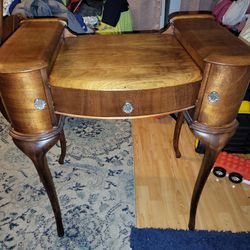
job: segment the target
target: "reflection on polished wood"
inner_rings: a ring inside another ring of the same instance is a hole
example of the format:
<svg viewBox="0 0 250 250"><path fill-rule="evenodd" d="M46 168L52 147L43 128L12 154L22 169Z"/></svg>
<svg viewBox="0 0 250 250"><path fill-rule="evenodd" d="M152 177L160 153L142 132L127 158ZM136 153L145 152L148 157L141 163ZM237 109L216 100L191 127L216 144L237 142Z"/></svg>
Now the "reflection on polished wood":
<svg viewBox="0 0 250 250"><path fill-rule="evenodd" d="M87 36L72 38L68 38L63 45L57 58L52 72L50 76L50 82L53 87L69 88L81 90L92 90L111 91L140 90L179 86L188 83L196 82L201 80L201 75L195 64L188 54L183 49L174 36L158 34L122 34L124 35L96 36Z"/></svg>
<svg viewBox="0 0 250 250"><path fill-rule="evenodd" d="M175 121L168 116L163 119L150 118L133 120L134 163L135 167L136 199L136 226L141 227L168 228L188 229L187 225L189 217L189 209L194 183L198 173L203 156L194 152L195 138L186 124L183 125L180 141L181 158L176 159L172 144L173 133ZM233 184L226 177L217 182L214 175L210 174L202 194L197 212L196 229L213 230L250 231L250 186L246 184L237 184L233 189ZM250 159L250 155L243 156Z"/></svg>

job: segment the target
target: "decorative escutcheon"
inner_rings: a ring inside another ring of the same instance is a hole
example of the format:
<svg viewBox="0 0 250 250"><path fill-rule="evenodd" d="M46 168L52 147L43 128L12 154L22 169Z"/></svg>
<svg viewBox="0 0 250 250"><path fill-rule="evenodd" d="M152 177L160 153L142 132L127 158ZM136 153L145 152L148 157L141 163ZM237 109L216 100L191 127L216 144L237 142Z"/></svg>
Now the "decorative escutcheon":
<svg viewBox="0 0 250 250"><path fill-rule="evenodd" d="M34 100L34 105L37 110L43 110L46 106L46 101L40 98L38 98Z"/></svg>
<svg viewBox="0 0 250 250"><path fill-rule="evenodd" d="M217 103L215 102L219 101L220 97L218 92L214 91L213 91L209 93L208 97L208 101L211 103Z"/></svg>
<svg viewBox="0 0 250 250"><path fill-rule="evenodd" d="M127 114L128 114L132 113L133 109L134 109L131 103L129 102L125 102L125 103L122 108L123 112Z"/></svg>

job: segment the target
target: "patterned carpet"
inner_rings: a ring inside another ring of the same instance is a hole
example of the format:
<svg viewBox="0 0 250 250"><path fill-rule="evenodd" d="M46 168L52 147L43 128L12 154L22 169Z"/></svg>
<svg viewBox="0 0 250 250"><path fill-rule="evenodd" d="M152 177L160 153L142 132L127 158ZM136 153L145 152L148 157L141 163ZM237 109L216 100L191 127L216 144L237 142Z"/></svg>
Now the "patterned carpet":
<svg viewBox="0 0 250 250"><path fill-rule="evenodd" d="M8 134L8 123L0 116L0 224L0 249L103 249L129 249L129 239L131 228L135 223L135 204L133 164L133 153L130 121L124 120L92 120L67 118L64 126L67 143L67 153L64 165L59 165L57 161L60 153L59 145L54 146L47 155L49 164L59 198L66 235L62 238L57 237L55 221L48 198L31 161L19 150L15 146Z"/></svg>

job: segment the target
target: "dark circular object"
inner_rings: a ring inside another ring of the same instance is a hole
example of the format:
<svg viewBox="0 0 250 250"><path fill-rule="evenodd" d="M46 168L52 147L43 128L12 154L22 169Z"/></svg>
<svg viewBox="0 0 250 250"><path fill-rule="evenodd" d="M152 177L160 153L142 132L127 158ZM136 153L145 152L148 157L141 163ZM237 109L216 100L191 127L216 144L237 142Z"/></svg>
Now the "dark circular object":
<svg viewBox="0 0 250 250"><path fill-rule="evenodd" d="M213 174L217 177L222 178L226 176L226 170L224 168L216 166L216 167L213 168Z"/></svg>
<svg viewBox="0 0 250 250"><path fill-rule="evenodd" d="M229 178L231 182L236 183L241 183L243 179L242 175L241 175L238 173L233 172L229 174Z"/></svg>

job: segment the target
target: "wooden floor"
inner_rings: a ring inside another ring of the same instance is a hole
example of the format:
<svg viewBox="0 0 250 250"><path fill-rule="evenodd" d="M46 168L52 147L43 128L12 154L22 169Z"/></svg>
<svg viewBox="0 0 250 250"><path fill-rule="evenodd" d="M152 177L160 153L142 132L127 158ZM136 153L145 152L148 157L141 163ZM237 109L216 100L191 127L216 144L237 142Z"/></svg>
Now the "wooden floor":
<svg viewBox="0 0 250 250"><path fill-rule="evenodd" d="M137 227L171 228L182 229L187 229L190 201L194 183L203 157L194 151L195 138L185 123L181 132L180 143L180 148L182 155L181 159L176 159L172 145L173 130L175 122L171 117L160 119L155 118L139 119L133 120L133 128L134 158L136 182L136 215ZM209 230L250 231L250 185L244 184L238 184L234 186L226 177L219 180L211 173L202 194L198 208L196 220L196 229Z"/></svg>

